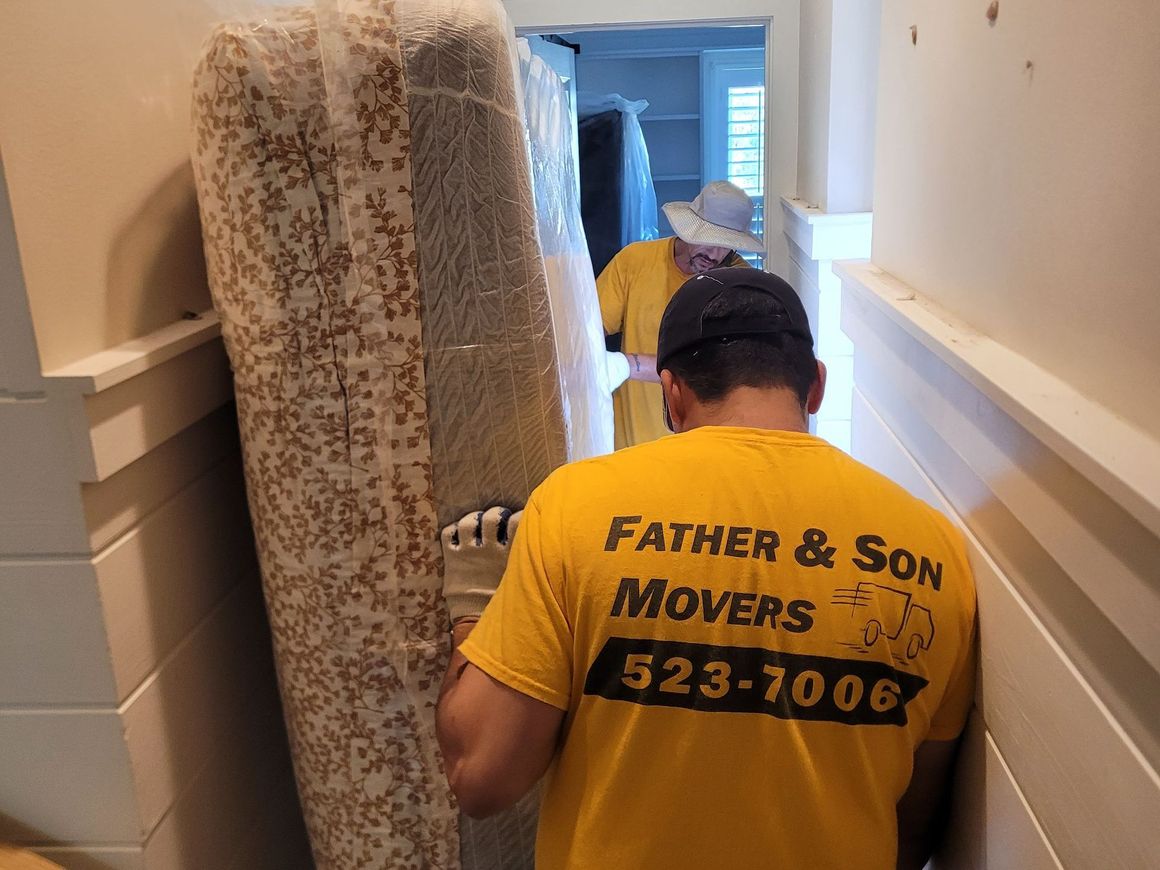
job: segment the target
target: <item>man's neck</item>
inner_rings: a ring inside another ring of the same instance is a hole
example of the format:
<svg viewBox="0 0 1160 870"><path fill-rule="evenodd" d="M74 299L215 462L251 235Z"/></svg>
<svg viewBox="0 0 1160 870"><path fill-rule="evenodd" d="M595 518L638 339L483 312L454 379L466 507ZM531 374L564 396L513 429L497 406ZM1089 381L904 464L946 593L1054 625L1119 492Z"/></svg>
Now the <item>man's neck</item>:
<svg viewBox="0 0 1160 870"><path fill-rule="evenodd" d="M698 403L690 412L682 427L684 431L705 426L725 426L808 433L808 424L801 405L793 391L788 388L771 389L747 387L739 387L730 392L724 399L715 403Z"/></svg>

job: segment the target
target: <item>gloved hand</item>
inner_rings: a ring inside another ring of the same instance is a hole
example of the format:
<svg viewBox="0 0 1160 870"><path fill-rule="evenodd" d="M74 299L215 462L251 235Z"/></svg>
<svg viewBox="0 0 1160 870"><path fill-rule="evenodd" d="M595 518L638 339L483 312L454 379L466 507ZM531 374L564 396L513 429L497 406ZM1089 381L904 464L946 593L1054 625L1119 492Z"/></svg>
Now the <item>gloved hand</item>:
<svg viewBox="0 0 1160 870"><path fill-rule="evenodd" d="M610 390L614 391L630 378L631 369L629 361L625 353L606 351L606 368L608 376Z"/></svg>
<svg viewBox="0 0 1160 870"><path fill-rule="evenodd" d="M510 545L514 538L522 514L498 506L472 513L442 530L441 541L444 560L444 578L443 593L448 605L452 624L466 617L478 618L494 594L506 567Z"/></svg>

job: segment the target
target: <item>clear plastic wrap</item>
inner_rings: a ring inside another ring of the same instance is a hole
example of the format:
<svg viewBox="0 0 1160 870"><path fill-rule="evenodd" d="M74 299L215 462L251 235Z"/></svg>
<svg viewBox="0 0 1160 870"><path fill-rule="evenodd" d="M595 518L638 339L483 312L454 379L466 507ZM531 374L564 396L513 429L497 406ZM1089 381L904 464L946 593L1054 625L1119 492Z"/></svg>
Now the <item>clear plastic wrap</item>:
<svg viewBox="0 0 1160 870"><path fill-rule="evenodd" d="M611 392L615 389L604 366L605 342L594 276L580 213L578 168L573 147L572 116L563 82L542 58L532 54L527 40L520 39L518 49L525 115L530 150L538 232L546 271L560 365L561 391L564 398L570 461L611 452L614 442Z"/></svg>
<svg viewBox="0 0 1160 870"><path fill-rule="evenodd" d="M622 152L621 157L622 179L620 195L620 247L639 241L658 238L658 222L657 202L647 147L638 116L650 105L647 100L630 101L618 94L598 95L580 93L578 103L578 114L582 119L612 111L619 112L622 129Z"/></svg>
<svg viewBox="0 0 1160 870"><path fill-rule="evenodd" d="M569 247L561 182L532 180L516 69L514 34L499 3L460 0L404 0L399 6L410 109L420 276L423 288L423 325L436 490L440 520L445 523L482 504L520 505L549 472L564 461L608 451L603 435L609 389L593 380L596 364L588 349L599 320L582 296L565 287L576 267L540 253L539 234L547 226L551 244L562 253ZM543 165L556 176L567 169L548 160ZM541 200L550 210L536 209Z"/></svg>
<svg viewBox="0 0 1160 870"><path fill-rule="evenodd" d="M315 0L314 5L257 7L251 0L221 0L223 23L211 34L194 77L194 163L210 281L234 375L250 502L299 789L318 867L459 867L459 822L443 776L433 729L433 706L447 651L437 534L440 524L492 502L518 507L554 466L611 448L607 377L592 337L599 323L590 273L585 277L562 168L534 194L512 32L498 0ZM530 866L535 814L524 813L475 837L464 828L464 856L473 868ZM529 99L530 117L551 118L552 108Z"/></svg>

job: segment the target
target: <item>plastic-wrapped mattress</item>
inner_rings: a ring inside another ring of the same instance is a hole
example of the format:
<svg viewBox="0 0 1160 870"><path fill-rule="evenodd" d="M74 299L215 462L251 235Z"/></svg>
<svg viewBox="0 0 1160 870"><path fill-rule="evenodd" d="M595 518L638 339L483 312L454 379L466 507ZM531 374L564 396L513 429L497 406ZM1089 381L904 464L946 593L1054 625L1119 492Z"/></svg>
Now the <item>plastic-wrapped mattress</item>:
<svg viewBox="0 0 1160 870"><path fill-rule="evenodd" d="M535 485L566 458L565 423L545 273L537 242L534 202L511 54L502 9L489 3L403 1L398 5L412 138L416 224L424 302L423 336L429 374L428 393L440 520L443 524L487 504L521 504ZM489 431L495 434L490 450L479 450L476 441ZM501 434L489 421L494 416L509 424Z"/></svg>
<svg viewBox="0 0 1160 870"><path fill-rule="evenodd" d="M314 10L291 10L257 23L226 25L214 32L195 77L195 169L211 285L234 375L249 496L298 786L317 864L322 868L455 866L457 858L456 814L445 788L433 733L432 702L446 655L444 619L438 601L439 571L416 256L414 243L407 118L400 52L389 17L346 24L342 43L361 53L370 72L349 91L357 106L331 102L324 74Z"/></svg>
<svg viewBox="0 0 1160 870"><path fill-rule="evenodd" d="M195 75L194 161L211 286L234 372L250 502L300 795L319 867L457 867L460 859L458 818L445 783L433 731L433 707L447 652L437 535L440 523L491 502L517 506L556 464L611 448L611 414L594 321L553 319L553 303L588 318L596 302L568 300L590 288L546 279L508 25L497 1L396 4L382 0L319 0L314 8L284 9L216 28ZM530 866L534 804L486 827L463 829L463 862L473 868Z"/></svg>

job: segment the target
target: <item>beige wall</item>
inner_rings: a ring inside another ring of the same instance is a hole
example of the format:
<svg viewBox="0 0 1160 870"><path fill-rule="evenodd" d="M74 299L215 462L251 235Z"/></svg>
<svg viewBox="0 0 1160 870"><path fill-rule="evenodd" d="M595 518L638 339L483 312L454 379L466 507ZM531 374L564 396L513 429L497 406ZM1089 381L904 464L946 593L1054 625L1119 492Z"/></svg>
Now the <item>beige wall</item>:
<svg viewBox="0 0 1160 870"><path fill-rule="evenodd" d="M184 309L201 310L209 305L188 153L190 71L199 46L216 14L205 0L96 0L89 2L7 3L0 35L0 141L32 313L44 368L50 370L179 319Z"/></svg>
<svg viewBox="0 0 1160 870"><path fill-rule="evenodd" d="M1160 407L1150 386L1160 379L1159 306L1160 148L1160 5L1152 0L1128 0L1112 4L1029 2L1004 4L993 28L984 18L985 3L957 0L941 3L894 0L883 5L873 262L915 287L983 333L1014 349L1144 429L1160 428ZM918 26L918 44L912 46L909 26Z"/></svg>

